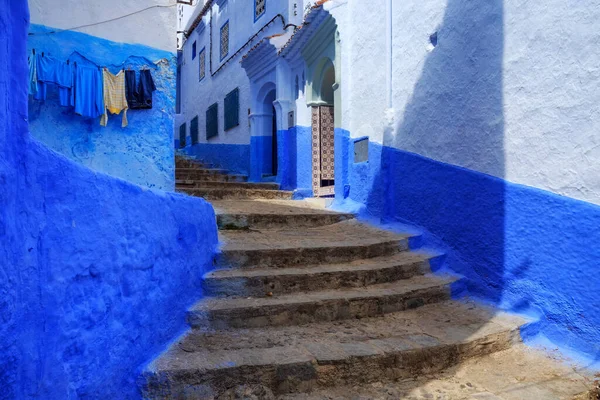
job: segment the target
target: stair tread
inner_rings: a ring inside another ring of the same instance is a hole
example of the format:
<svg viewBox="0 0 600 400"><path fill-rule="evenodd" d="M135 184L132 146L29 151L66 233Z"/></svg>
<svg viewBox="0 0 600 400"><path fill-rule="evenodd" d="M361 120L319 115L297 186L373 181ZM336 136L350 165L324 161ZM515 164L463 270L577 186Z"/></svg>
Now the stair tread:
<svg viewBox="0 0 600 400"><path fill-rule="evenodd" d="M348 220L321 227L298 229L287 228L270 230L252 231L220 231L219 236L223 244L223 251L281 250L286 249L294 249L298 250L334 247L352 247L365 246L379 243L405 240L413 235L408 234L394 233L373 228L354 220Z"/></svg>
<svg viewBox="0 0 600 400"><path fill-rule="evenodd" d="M221 200L212 202L214 208L217 215L237 214L242 215L303 215L307 214L324 215L343 215L353 217L354 215L350 213L342 213L330 210L318 208L302 201L294 200L272 200L268 201L260 200Z"/></svg>
<svg viewBox="0 0 600 400"><path fill-rule="evenodd" d="M202 189L200 190L209 189L254 189L275 190L279 190L279 185L274 183L260 183L242 182L220 181L206 181L186 180L183 182L176 182L176 184L194 184L198 186L190 187L183 187L182 189L188 190L193 189Z"/></svg>
<svg viewBox="0 0 600 400"><path fill-rule="evenodd" d="M286 276L296 275L300 276L309 274L316 275L324 273L339 272L348 272L383 269L404 264L408 265L414 263L427 261L435 255L415 252L400 252L396 254L368 259L361 259L343 263L309 265L300 267L272 268L264 268L228 269L222 269L209 272L205 275L205 279L242 278L270 277L288 275Z"/></svg>
<svg viewBox="0 0 600 400"><path fill-rule="evenodd" d="M217 168L208 168L200 166L196 166L194 167L176 167L175 172L187 173L190 172L196 172L201 171L199 172L216 173L220 173L227 174L228 170Z"/></svg>
<svg viewBox="0 0 600 400"><path fill-rule="evenodd" d="M206 298L198 302L191 308L190 312L234 310L278 306L318 303L339 300L353 300L385 297L398 295L409 294L415 291L448 285L457 280L455 276L424 275L415 276L405 280L356 288L345 288L308 292L293 293L270 297L248 297L226 298Z"/></svg>
<svg viewBox="0 0 600 400"><path fill-rule="evenodd" d="M329 322L314 323L298 326L195 331L189 332L149 366L147 371L204 370L231 368L247 365L280 365L307 362L328 362L341 359L419 349L470 342L503 332L516 331L528 321L521 317L504 313L470 301L446 301L438 304L424 306L416 309L392 313L377 317Z"/></svg>

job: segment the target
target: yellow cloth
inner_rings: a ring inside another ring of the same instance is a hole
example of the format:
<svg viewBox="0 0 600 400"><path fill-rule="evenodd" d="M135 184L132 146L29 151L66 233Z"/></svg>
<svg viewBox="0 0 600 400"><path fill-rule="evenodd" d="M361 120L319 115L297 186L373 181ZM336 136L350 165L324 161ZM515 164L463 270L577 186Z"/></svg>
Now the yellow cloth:
<svg viewBox="0 0 600 400"><path fill-rule="evenodd" d="M125 75L124 71L120 71L117 75L114 75L105 68L103 72L104 110L104 113L101 118L100 125L106 127L108 119L108 111L113 114L118 114L123 110L122 127L126 127L128 124L127 115L128 106L125 89Z"/></svg>

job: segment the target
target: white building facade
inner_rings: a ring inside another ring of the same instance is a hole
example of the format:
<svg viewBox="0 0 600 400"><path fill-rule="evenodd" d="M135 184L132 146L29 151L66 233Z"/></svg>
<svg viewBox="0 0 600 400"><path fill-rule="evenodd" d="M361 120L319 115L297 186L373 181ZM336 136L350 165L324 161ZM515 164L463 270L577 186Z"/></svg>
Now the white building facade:
<svg viewBox="0 0 600 400"><path fill-rule="evenodd" d="M207 143L248 146L244 161L251 180L275 179L285 189L295 190L298 196L335 196L335 205L383 221L410 224L432 245L444 247L450 268L467 279L464 291L507 308L526 312L540 319L531 332L573 349L598 354L600 312L590 307L600 289L597 271L600 211L600 135L600 81L597 67L600 57L593 47L600 37L596 22L600 19L598 1L526 3L515 0L469 1L323 0L302 5L303 20L284 30L281 23L266 29L265 36L245 48L237 61L207 83L208 89L184 95L184 107L198 109L201 128L206 107L219 101L219 125L223 119L223 100L235 87L240 89L240 128L222 131ZM231 15L235 1L221 11L212 7L215 33ZM238 159L243 152L215 149L194 153L209 160L222 152ZM207 32L206 27L191 35L183 48L188 63L192 43ZM220 165L236 171L235 162L223 158ZM219 68L218 51L213 42L213 68ZM252 13L240 3L235 13ZM184 68L197 73L197 63ZM238 44L252 36L246 31ZM188 112L181 124L194 116Z"/></svg>

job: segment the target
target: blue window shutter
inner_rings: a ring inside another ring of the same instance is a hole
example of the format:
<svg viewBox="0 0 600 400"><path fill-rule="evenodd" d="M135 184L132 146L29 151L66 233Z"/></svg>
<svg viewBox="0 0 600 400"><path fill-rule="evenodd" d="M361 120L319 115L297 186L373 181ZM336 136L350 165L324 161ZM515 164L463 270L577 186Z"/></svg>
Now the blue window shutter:
<svg viewBox="0 0 600 400"><path fill-rule="evenodd" d="M225 131L233 128L239 125L239 89L237 88L232 91L225 97L224 104L224 127Z"/></svg>
<svg viewBox="0 0 600 400"><path fill-rule="evenodd" d="M198 143L198 115L191 120L190 127L191 144L194 145Z"/></svg>
<svg viewBox="0 0 600 400"><path fill-rule="evenodd" d="M196 42L194 42L192 46L192 60L196 58Z"/></svg>
<svg viewBox="0 0 600 400"><path fill-rule="evenodd" d="M182 123L184 124L180 125L179 132L179 134L180 148L184 148L186 145L186 123Z"/></svg>
<svg viewBox="0 0 600 400"><path fill-rule="evenodd" d="M215 103L208 108L206 114L206 138L209 139L218 135L218 103Z"/></svg>

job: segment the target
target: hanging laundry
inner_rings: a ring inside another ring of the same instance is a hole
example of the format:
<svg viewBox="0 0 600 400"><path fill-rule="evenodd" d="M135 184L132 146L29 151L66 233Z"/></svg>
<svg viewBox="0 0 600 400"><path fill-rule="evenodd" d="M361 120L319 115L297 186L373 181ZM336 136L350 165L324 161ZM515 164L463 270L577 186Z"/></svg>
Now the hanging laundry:
<svg viewBox="0 0 600 400"><path fill-rule="evenodd" d="M129 109L136 109L140 108L139 100L139 94L137 90L136 72L128 69L125 73L126 97Z"/></svg>
<svg viewBox="0 0 600 400"><path fill-rule="evenodd" d="M34 96L38 93L37 75L37 55L33 49L28 60L29 72L29 94Z"/></svg>
<svg viewBox="0 0 600 400"><path fill-rule="evenodd" d="M75 107L75 112L81 116L95 118L103 114L104 110L103 89L103 80L102 73L98 68L81 66L77 65L75 69L74 101Z"/></svg>
<svg viewBox="0 0 600 400"><path fill-rule="evenodd" d="M73 85L74 73L71 65L65 62L61 61L49 56L37 57L37 68L36 72L37 76L37 81L44 83L41 86L41 95L38 96L40 100L45 100L46 96L46 90L47 84L55 84L59 87L60 103L63 106L67 106L71 105L71 92Z"/></svg>
<svg viewBox="0 0 600 400"><path fill-rule="evenodd" d="M124 71L120 71L117 75L114 75L105 68L103 71L104 106L104 111L100 123L102 126L106 126L108 119L108 111L113 114L118 114L123 110L122 127L128 126L127 115L128 106L125 91L125 76Z"/></svg>
<svg viewBox="0 0 600 400"><path fill-rule="evenodd" d="M141 109L152 109L152 94L156 89L150 70L140 70L140 79L138 87L139 98L138 99Z"/></svg>

